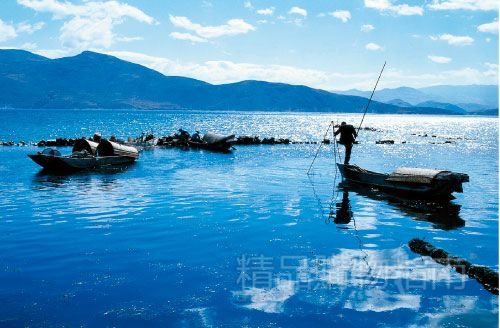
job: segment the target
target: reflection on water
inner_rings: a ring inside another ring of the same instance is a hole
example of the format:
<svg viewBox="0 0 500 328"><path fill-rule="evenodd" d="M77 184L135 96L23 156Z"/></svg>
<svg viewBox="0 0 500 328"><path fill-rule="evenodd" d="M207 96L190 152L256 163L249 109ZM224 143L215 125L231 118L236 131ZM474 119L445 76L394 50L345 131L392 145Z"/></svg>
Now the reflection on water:
<svg viewBox="0 0 500 328"><path fill-rule="evenodd" d="M88 182L94 179L99 179L103 186L112 185L116 180L120 178L119 174L124 173L129 166L117 166L113 167L101 168L99 170L85 171L63 174L59 174L49 171L41 170L33 176L33 184L34 188L42 188L47 186L54 187L62 187L66 184L72 182L76 182L83 186L88 185Z"/></svg>
<svg viewBox="0 0 500 328"><path fill-rule="evenodd" d="M336 206L337 210L335 215L334 222L337 224L349 224L351 220L353 217L353 213L350 205L349 196L349 191L345 189L342 193L342 199L341 203L337 203Z"/></svg>
<svg viewBox="0 0 500 328"><path fill-rule="evenodd" d="M464 226L465 222L460 216L461 205L455 204L448 200L436 202L426 201L410 199L387 193L368 187L346 182L339 183L339 189L343 189L343 200L339 209L345 211L349 204L349 196L348 189L360 195L379 201L385 202L390 205L400 210L415 219L433 223L435 227L446 230L459 228Z"/></svg>
<svg viewBox="0 0 500 328"><path fill-rule="evenodd" d="M446 230L459 228L464 226L465 222L460 216L461 205L453 203L448 200L444 200L436 202L423 200L411 199L388 193L363 185L342 181L333 190L329 206L329 212L324 214L326 223L329 223L332 219L335 224L342 225L348 225L354 218L354 214L350 202L349 195L349 191L376 201L383 202L400 211L413 219L432 223L435 228ZM316 190L314 179L309 178L313 194L322 212L325 212L325 207ZM353 225L355 229L355 221ZM338 201L341 196L340 202Z"/></svg>
<svg viewBox="0 0 500 328"><path fill-rule="evenodd" d="M269 313L281 313L287 310L285 305L298 297L302 302L311 303L320 307L325 306L347 309L357 312L371 312L380 313L401 310L409 310L415 313L426 312L424 304L428 302L419 294L424 290L438 290L451 296L444 296L444 300L450 299L457 290L463 290L467 282L467 278L437 264L431 258L410 258L407 252L401 248L393 249L359 251L348 249L340 249L338 253L328 257L303 258L297 267L280 273L280 275L289 279L279 278L273 281L273 286L266 288L253 287L233 292L237 305ZM430 314L426 321L440 322L435 316ZM469 307L462 311L474 313L477 309ZM438 309L428 309L432 312L439 313ZM480 306L488 308L487 303ZM438 316L441 320L447 316Z"/></svg>

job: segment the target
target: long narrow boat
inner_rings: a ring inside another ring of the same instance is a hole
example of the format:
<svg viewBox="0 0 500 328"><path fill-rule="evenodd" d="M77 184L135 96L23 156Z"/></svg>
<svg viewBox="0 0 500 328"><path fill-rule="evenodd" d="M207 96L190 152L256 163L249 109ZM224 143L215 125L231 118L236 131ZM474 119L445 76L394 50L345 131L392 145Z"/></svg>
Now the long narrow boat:
<svg viewBox="0 0 500 328"><path fill-rule="evenodd" d="M427 199L448 199L453 198L452 193L456 192L463 193L462 183L470 181L467 174L451 172L452 171L415 168L400 168L389 174L379 173L363 169L355 165L347 165L336 163L344 180L351 182L373 187L387 192L391 192L406 196Z"/></svg>
<svg viewBox="0 0 500 328"><path fill-rule="evenodd" d="M94 169L104 167L131 164L138 158L139 154L137 149L133 147L123 145L103 139L98 143L85 139L81 139L76 141L72 150L72 154L67 156L62 156L58 150L50 148L36 154L32 154L28 155L34 162L41 166L46 170L53 172L63 173Z"/></svg>
<svg viewBox="0 0 500 328"><path fill-rule="evenodd" d="M232 146L235 141L235 135L231 135L225 136L212 133L206 133L201 140L197 141L189 140L188 143L190 147L195 148L199 148L213 151L224 152L229 152Z"/></svg>

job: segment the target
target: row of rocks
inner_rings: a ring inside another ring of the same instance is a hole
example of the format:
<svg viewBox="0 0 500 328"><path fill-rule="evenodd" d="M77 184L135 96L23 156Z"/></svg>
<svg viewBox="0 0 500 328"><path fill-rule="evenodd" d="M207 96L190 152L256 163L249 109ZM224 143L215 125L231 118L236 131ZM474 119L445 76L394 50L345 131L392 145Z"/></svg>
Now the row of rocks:
<svg viewBox="0 0 500 328"><path fill-rule="evenodd" d="M456 143L455 141L451 140L447 140L443 142L430 142L430 144L452 144Z"/></svg>
<svg viewBox="0 0 500 328"><path fill-rule="evenodd" d="M424 134L413 133L410 135L421 137L425 137L438 138L447 139L447 141L460 140L473 140L475 139L465 137L457 136L459 137L444 136L434 135L430 135L426 133Z"/></svg>
<svg viewBox="0 0 500 328"><path fill-rule="evenodd" d="M234 145L277 145L300 144L318 144L321 142L313 141L293 141L288 138L261 138L258 136L239 136L234 143ZM156 145L161 146L187 146L189 141L192 137L188 134L184 135L181 133L158 138ZM54 139L37 141L34 145L41 147L54 147L73 146L77 139L69 138L58 138ZM16 143L12 141L8 141L4 142L0 141L0 146L20 146L31 145L31 143L27 143L23 141ZM129 142L136 142L143 143L155 138L154 135L147 135L147 137L143 136L136 139L129 138ZM374 144L387 144L385 145L395 144L395 141L391 139L376 140ZM442 142L428 142L431 144L451 144L456 142L450 138ZM331 143L331 139L325 139L320 143L329 144ZM109 140L121 142L125 142L112 137ZM406 144L406 141L402 141L401 144ZM364 128L368 130L372 128Z"/></svg>
<svg viewBox="0 0 500 328"><path fill-rule="evenodd" d="M236 138L235 145L258 145L262 144L266 145L285 144L291 144L292 142L290 139L286 138L279 138L277 139L273 137L269 138L265 138L261 139L257 136L240 136Z"/></svg>
<svg viewBox="0 0 500 328"><path fill-rule="evenodd" d="M393 140L380 140L375 142L377 144L393 144L396 142Z"/></svg>
<svg viewBox="0 0 500 328"><path fill-rule="evenodd" d="M54 140L43 140L39 141L36 145L40 147L69 146L74 146L76 140L78 140L79 139L65 138L58 138Z"/></svg>
<svg viewBox="0 0 500 328"><path fill-rule="evenodd" d="M369 127L361 127L360 130L370 131L374 132L381 131L381 130L375 128ZM335 123L334 128L339 128L340 126L340 124L336 124Z"/></svg>
<svg viewBox="0 0 500 328"><path fill-rule="evenodd" d="M13 141L4 141L6 142L0 141L0 146L23 146L30 145L30 143L26 143L25 141L20 141L16 143Z"/></svg>
<svg viewBox="0 0 500 328"><path fill-rule="evenodd" d="M313 141L293 141L287 138L265 138L261 139L256 136L252 137L246 136L241 136L236 139L235 145L277 145L286 144L284 145L293 144L318 144L321 142ZM58 138L54 140L42 140L35 143L31 143L22 141L17 142L11 141L0 141L0 146L20 146L35 145L41 147L57 147L70 146L72 147L77 139L67 138ZM157 146L180 146L187 145L187 142L182 142L172 136L166 136L158 139ZM375 144L388 145L395 144L394 140L389 139L387 140L379 140L375 141ZM454 144L457 142L453 140L446 140L442 142L430 142L428 143L437 145L442 144ZM325 139L320 143L327 144L331 144L331 140ZM402 141L401 144L406 144L408 141ZM357 141L356 144L361 143Z"/></svg>
<svg viewBox="0 0 500 328"><path fill-rule="evenodd" d="M461 258L451 255L442 249L438 248L423 240L414 237L408 244L411 250L416 253L425 256L429 256L438 263L444 265L448 265L454 268L457 273L466 274L471 278L475 279L480 283L490 292L497 295L499 294L499 277L498 273L484 266L475 265Z"/></svg>
<svg viewBox="0 0 500 328"><path fill-rule="evenodd" d="M319 144L315 141L293 141L288 138L261 138L257 136L239 136L233 144L234 145L277 145L300 144ZM175 135L169 136L160 137L157 142L157 146L187 146L187 139L180 138ZM330 140L328 139L321 141L326 144L330 144Z"/></svg>
<svg viewBox="0 0 500 328"><path fill-rule="evenodd" d="M395 144L395 141L393 140L379 140L374 143L378 144ZM453 144L457 143L453 140L446 140L443 142L429 142L429 144ZM407 141L403 141L400 143L405 144L407 143Z"/></svg>

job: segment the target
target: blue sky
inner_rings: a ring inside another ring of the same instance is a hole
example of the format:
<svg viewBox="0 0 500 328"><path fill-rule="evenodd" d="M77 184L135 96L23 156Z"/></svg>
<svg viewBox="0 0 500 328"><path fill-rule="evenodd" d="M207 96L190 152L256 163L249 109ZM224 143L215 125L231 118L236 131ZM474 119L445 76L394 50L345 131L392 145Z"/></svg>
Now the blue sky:
<svg viewBox="0 0 500 328"><path fill-rule="evenodd" d="M224 83L253 79L300 84L331 90L354 88L370 89L384 61L387 60L387 70L380 83L381 87L413 86L417 87L441 84L497 84L498 77L498 0L341 0L286 0L197 0L189 1L157 0L89 1L67 0L2 0L0 4L0 48L21 48L53 58L74 55L84 50L92 50L110 54L151 67L167 75L179 75L197 78L213 83Z"/></svg>

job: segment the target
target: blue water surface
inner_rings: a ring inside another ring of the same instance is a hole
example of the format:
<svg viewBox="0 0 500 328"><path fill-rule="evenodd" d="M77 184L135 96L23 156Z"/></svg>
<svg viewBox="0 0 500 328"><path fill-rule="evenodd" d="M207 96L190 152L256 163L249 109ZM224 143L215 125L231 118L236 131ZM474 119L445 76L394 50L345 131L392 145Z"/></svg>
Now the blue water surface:
<svg viewBox="0 0 500 328"><path fill-rule="evenodd" d="M387 173L400 166L439 168L470 174L470 182L445 209L420 209L371 190L341 189L334 163L334 145L323 146L309 176L305 174L319 145L309 144L263 146L240 146L230 155L197 150L157 149L143 151L137 163L125 169L60 176L41 174L38 166L25 155L41 150L34 146L0 148L0 326L171 326L176 327L211 326L389 326L453 326L489 327L498 325L498 298L474 280L409 251L408 242L413 238L422 238L452 254L498 270L498 118L471 117L368 115L363 125L377 130L361 132L351 161L365 168ZM360 115L293 113L257 113L94 110L0 110L0 140L33 142L45 138L90 136L96 131L126 139L147 130L161 136L180 129L289 138L300 141L320 141L331 120L360 123ZM374 144L381 139L394 139L396 144ZM60 148L61 152L69 153L71 148Z"/></svg>

